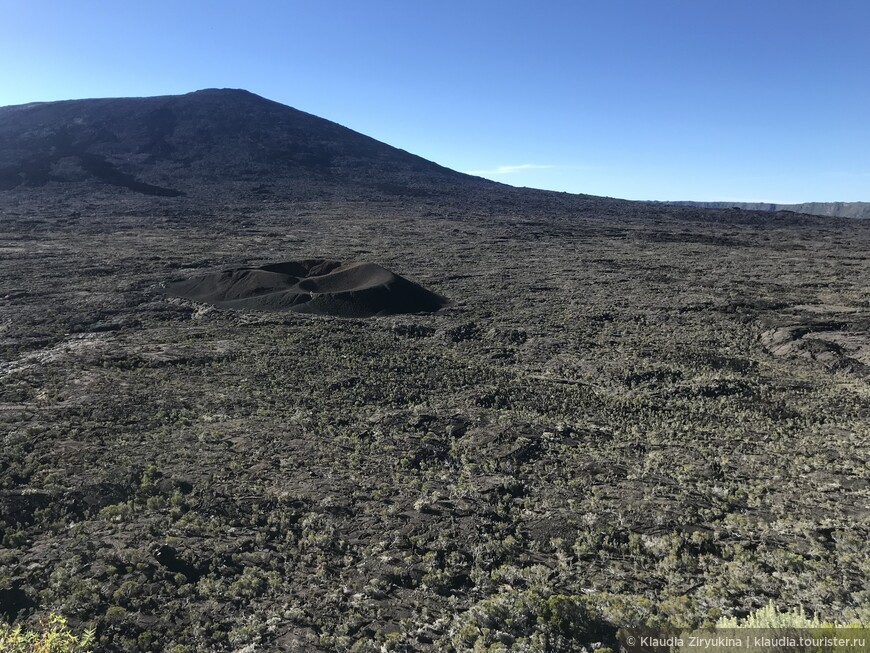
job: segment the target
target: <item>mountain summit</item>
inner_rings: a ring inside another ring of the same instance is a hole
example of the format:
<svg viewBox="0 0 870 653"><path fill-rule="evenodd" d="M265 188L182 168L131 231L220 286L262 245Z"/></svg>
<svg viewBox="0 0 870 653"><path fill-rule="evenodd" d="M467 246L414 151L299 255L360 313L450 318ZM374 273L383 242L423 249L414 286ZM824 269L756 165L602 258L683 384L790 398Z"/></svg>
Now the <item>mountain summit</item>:
<svg viewBox="0 0 870 653"><path fill-rule="evenodd" d="M107 184L146 194L169 196L195 194L220 185L234 184L237 190L286 196L313 196L338 189L355 194L368 191L380 193L427 194L436 188L443 191L459 185L488 183L483 180L464 175L329 121L242 90L210 89L179 96L75 100L0 107L0 190L43 186L51 182Z"/></svg>

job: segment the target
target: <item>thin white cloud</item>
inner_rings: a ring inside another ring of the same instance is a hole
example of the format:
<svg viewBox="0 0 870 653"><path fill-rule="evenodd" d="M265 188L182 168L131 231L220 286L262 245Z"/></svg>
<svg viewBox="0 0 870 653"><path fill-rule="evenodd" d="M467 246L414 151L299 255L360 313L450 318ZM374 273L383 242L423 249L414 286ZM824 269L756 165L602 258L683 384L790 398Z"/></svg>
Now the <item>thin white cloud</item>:
<svg viewBox="0 0 870 653"><path fill-rule="evenodd" d="M701 201L723 202L729 202L751 204L780 204L785 205L798 203L799 202L783 201L778 201L755 199L738 198L727 196L714 196L714 198L710 200L703 200Z"/></svg>
<svg viewBox="0 0 870 653"><path fill-rule="evenodd" d="M525 164L519 165L503 165L493 169L464 171L468 174L481 176L484 175L496 175L511 174L525 170L546 169L551 169L555 167L551 165Z"/></svg>

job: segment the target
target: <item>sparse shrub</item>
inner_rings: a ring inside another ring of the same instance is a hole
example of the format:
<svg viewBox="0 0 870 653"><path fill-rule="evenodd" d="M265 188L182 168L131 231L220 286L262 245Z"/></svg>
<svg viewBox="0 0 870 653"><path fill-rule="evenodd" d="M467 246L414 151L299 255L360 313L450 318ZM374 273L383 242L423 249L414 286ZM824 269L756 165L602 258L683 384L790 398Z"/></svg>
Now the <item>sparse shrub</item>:
<svg viewBox="0 0 870 653"><path fill-rule="evenodd" d="M592 611L583 597L572 595L550 594L535 589L501 594L478 602L456 620L450 631L451 644L458 651L522 651L528 653L572 653L599 648L603 640L612 640L612 629Z"/></svg>
<svg viewBox="0 0 870 653"><path fill-rule="evenodd" d="M850 645L844 646L838 644L834 638L847 639L842 629L854 629L863 628L865 624L857 623L847 624L822 620L818 615L808 615L802 606L787 609L783 611L778 610L771 599L768 604L752 612L743 618L731 617L722 617L715 623L719 636L734 640L734 646L725 645L717 648L724 653L740 651L750 651L754 653L775 653L798 650L808 653L845 653L849 651L860 650ZM752 637L733 637L721 631L748 629L753 631ZM690 637L683 636L683 642L691 641ZM682 650L698 650L684 646Z"/></svg>
<svg viewBox="0 0 870 653"><path fill-rule="evenodd" d="M110 624L118 624L124 621L127 616L127 610L120 606L110 606L105 613L105 621Z"/></svg>
<svg viewBox="0 0 870 653"><path fill-rule="evenodd" d="M788 630L800 629L862 628L865 624L857 623L846 624L824 621L817 615L808 616L802 606L779 611L771 600L767 605L752 612L744 618L728 617L722 617L716 624L717 628L742 628Z"/></svg>
<svg viewBox="0 0 870 653"><path fill-rule="evenodd" d="M267 590L268 584L260 570L252 567L246 567L238 578L230 585L230 591L233 596L251 599L261 595Z"/></svg>
<svg viewBox="0 0 870 653"><path fill-rule="evenodd" d="M94 630L87 630L80 636L73 633L68 626L67 621L63 616L53 614L39 621L35 629L26 631L20 624L14 626L0 622L0 651L7 653L90 653L89 646L93 643L95 635Z"/></svg>
<svg viewBox="0 0 870 653"><path fill-rule="evenodd" d="M126 502L113 504L103 507L98 514L105 519L117 522L120 522L131 518L134 512L132 506Z"/></svg>

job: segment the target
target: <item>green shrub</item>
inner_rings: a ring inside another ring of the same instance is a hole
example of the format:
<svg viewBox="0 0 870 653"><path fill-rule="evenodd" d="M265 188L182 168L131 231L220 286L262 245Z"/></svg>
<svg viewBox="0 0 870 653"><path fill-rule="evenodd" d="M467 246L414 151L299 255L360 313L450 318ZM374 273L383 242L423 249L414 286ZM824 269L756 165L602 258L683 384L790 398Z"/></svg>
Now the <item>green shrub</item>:
<svg viewBox="0 0 870 653"><path fill-rule="evenodd" d="M793 608L780 612L771 600L767 605L752 612L743 619L724 617L720 618L716 624L716 628L742 628L786 630L795 629L861 628L864 624L857 623L845 624L823 621L817 615L807 616L803 606Z"/></svg>
<svg viewBox="0 0 870 653"><path fill-rule="evenodd" d="M715 648L721 653L785 653L797 650L806 653L843 653L867 650L866 646L854 645L840 645L837 640L845 641L859 635L866 642L866 631L857 630L864 626L859 623L848 624L825 621L814 615L808 615L802 606L779 611L771 600L767 605L752 612L744 618L724 617L716 621L716 631L690 633L701 637L713 635L725 638L726 644ZM701 650L702 645L693 646L688 635L684 633L681 653L688 653ZM739 631L753 631L744 635Z"/></svg>
<svg viewBox="0 0 870 653"><path fill-rule="evenodd" d="M603 641L612 639L611 630L589 607L583 596L552 594L544 591L527 590L509 592L482 600L460 616L451 628L450 642L457 651L505 651L522 651L528 653L572 653L599 647Z"/></svg>
<svg viewBox="0 0 870 653"><path fill-rule="evenodd" d="M39 621L35 629L31 630L24 630L21 625L11 625L0 622L0 651L7 653L90 653L89 646L93 643L95 634L94 630L86 630L83 635L78 636L71 632L64 617L57 615L52 615Z"/></svg>

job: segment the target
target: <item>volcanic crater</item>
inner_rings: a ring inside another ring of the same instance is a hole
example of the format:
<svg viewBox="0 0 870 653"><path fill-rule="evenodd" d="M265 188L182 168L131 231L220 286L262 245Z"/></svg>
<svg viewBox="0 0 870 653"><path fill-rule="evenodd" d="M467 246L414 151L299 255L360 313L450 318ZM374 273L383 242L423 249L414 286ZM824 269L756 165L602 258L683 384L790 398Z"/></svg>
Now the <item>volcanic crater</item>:
<svg viewBox="0 0 870 653"><path fill-rule="evenodd" d="M448 303L447 299L377 264L369 262L344 262L326 259L306 259L271 264L259 267L242 267L171 283L166 286L166 294L221 307L265 311L284 311L355 318L408 313L427 313L437 311Z"/></svg>

